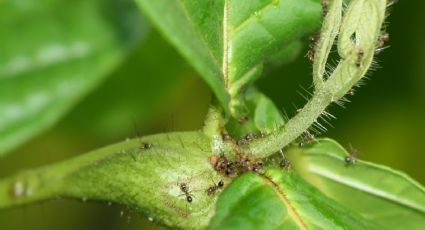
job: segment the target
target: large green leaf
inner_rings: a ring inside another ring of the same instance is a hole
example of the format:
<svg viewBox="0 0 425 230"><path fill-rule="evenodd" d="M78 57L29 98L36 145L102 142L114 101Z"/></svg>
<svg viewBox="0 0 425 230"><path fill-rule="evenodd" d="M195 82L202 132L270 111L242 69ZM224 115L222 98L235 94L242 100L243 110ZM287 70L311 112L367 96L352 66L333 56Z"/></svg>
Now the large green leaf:
<svg viewBox="0 0 425 230"><path fill-rule="evenodd" d="M140 14L134 4L129 1L107 0L75 0L70 5L68 1L58 0L50 0L40 1L32 0L22 1L6 0L1 3L0 8L0 150L0 156L53 124L83 96L97 85L123 59L130 48L139 41L146 29Z"/></svg>
<svg viewBox="0 0 425 230"><path fill-rule="evenodd" d="M327 195L362 215L366 218L380 224L388 229L422 229L425 225L425 191L424 187L406 175L400 172L390 168L359 160L354 164L346 164L344 158L350 154L340 145L334 141L329 139L322 139L306 145L304 149L294 149L288 153L295 164L295 169L301 173L310 182L316 186Z"/></svg>
<svg viewBox="0 0 425 230"><path fill-rule="evenodd" d="M319 229L379 229L374 224L369 222L357 215L338 205L339 204L323 195L310 185L306 183L295 174L281 169L267 169L264 175L249 173L244 174L231 183L227 189L221 194L217 202L216 213L210 224L210 229Z"/></svg>
<svg viewBox="0 0 425 230"><path fill-rule="evenodd" d="M198 71L213 90L225 109L237 117L246 109L243 100L242 90L261 74L264 62L270 56L277 53L303 36L307 35L320 25L320 14L321 8L319 0L208 0L201 1L197 0L177 0L173 1L161 0L136 0L143 10L183 55Z"/></svg>

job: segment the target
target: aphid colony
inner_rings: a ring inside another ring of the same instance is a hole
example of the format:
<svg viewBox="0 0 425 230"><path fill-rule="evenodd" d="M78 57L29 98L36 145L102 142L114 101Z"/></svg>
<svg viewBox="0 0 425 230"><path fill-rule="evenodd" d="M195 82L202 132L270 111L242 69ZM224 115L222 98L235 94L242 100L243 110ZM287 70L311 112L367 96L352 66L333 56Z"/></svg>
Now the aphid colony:
<svg viewBox="0 0 425 230"><path fill-rule="evenodd" d="M247 171L260 172L263 166L263 161L256 157L246 154L236 154L234 161L228 159L226 156L222 155L218 157L214 155L210 157L210 162L214 169L220 173L229 177L235 177Z"/></svg>

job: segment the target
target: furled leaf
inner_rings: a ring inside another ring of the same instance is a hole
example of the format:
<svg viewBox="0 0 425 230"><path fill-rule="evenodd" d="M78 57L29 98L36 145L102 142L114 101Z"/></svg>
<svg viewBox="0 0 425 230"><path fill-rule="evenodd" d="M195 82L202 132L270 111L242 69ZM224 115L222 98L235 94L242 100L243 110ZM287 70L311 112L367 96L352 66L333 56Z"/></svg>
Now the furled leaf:
<svg viewBox="0 0 425 230"><path fill-rule="evenodd" d="M75 0L71 5L68 1L58 0L41 1L31 0L21 1L7 0L1 3L0 10L0 155L4 155L8 151L50 126L62 116L80 99L99 84L116 65L122 60L129 49L140 40L146 29L140 14L135 6L129 1L107 0Z"/></svg>
<svg viewBox="0 0 425 230"><path fill-rule="evenodd" d="M319 0L216 0L209 1L183 0L169 1L165 0L137 0L140 6L165 35L178 49L183 55L196 69L213 90L225 109L233 114L237 118L242 114L246 113L243 98L243 89L260 76L264 62L271 55L282 50L293 42L310 33L320 25L320 14L321 8Z"/></svg>
<svg viewBox="0 0 425 230"><path fill-rule="evenodd" d="M422 229L425 225L425 191L424 187L403 173L387 167L359 160L354 163L346 163L344 158L350 155L343 147L334 141L329 139L320 139L307 145L302 149L293 149L288 152L289 157L294 161L295 169L300 172L303 177L316 186L325 194L336 200L347 207L359 213L365 218L378 223L388 229Z"/></svg>
<svg viewBox="0 0 425 230"><path fill-rule="evenodd" d="M319 229L379 229L378 227L344 208L334 201L326 197L310 185L307 184L294 173L283 169L267 169L263 175L251 173L247 173L234 180L219 197L216 208L216 214L213 218L210 224L210 229Z"/></svg>

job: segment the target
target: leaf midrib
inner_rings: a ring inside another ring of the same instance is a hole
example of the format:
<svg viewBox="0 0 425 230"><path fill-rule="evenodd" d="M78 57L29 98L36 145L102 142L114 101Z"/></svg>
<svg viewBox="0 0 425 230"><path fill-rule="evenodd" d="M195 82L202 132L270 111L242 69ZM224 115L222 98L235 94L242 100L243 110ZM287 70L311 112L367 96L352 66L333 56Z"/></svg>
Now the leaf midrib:
<svg viewBox="0 0 425 230"><path fill-rule="evenodd" d="M412 201L401 198L394 195L381 190L377 190L377 189L367 184L362 183L357 180L353 180L353 178L345 177L341 175L336 175L332 172L322 167L315 165L309 165L307 169L313 173L333 181L347 186L376 196L405 206L420 212L425 213L425 207L418 205ZM334 157L329 155L328 155L328 157Z"/></svg>
<svg viewBox="0 0 425 230"><path fill-rule="evenodd" d="M289 215L291 215L297 224L302 230L306 230L308 229L306 225L302 219L300 215L296 210L296 209L286 195L274 181L270 178L264 175L259 174L260 178L272 187L285 205L288 209Z"/></svg>

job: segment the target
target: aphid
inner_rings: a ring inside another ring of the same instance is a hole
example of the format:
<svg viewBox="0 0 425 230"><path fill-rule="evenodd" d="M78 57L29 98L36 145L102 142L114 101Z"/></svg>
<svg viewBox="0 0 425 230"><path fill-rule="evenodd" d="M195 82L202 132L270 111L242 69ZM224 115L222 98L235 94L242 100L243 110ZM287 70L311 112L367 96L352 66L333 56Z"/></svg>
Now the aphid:
<svg viewBox="0 0 425 230"><path fill-rule="evenodd" d="M325 17L327 15L328 11L328 7L327 0L321 0L322 10L322 17Z"/></svg>
<svg viewBox="0 0 425 230"><path fill-rule="evenodd" d="M244 138L245 138L246 141L250 141L254 139L255 138L254 134L250 133L246 134Z"/></svg>
<svg viewBox="0 0 425 230"><path fill-rule="evenodd" d="M228 176L233 176L234 172L234 166L233 162L231 162L223 155L215 159L214 158L210 158L210 162L212 163L215 170ZM213 164L214 163L216 164Z"/></svg>
<svg viewBox="0 0 425 230"><path fill-rule="evenodd" d="M282 159L279 163L279 166L282 168L289 168L291 165L290 161L286 158L284 154L282 149L279 150L279 151L282 157Z"/></svg>
<svg viewBox="0 0 425 230"><path fill-rule="evenodd" d="M354 96L354 89L350 89L347 93L347 95L352 96Z"/></svg>
<svg viewBox="0 0 425 230"><path fill-rule="evenodd" d="M218 191L219 189L223 188L224 184L224 182L225 181L221 180L216 184L214 182L214 185L208 188L206 191L208 195L211 195Z"/></svg>
<svg viewBox="0 0 425 230"><path fill-rule="evenodd" d="M303 146L305 145L304 140L301 140L299 143L299 147L301 148L305 147Z"/></svg>
<svg viewBox="0 0 425 230"><path fill-rule="evenodd" d="M356 63L355 63L357 67L360 67L361 65L362 60L364 56L364 51L360 48L357 53L357 58Z"/></svg>
<svg viewBox="0 0 425 230"><path fill-rule="evenodd" d="M376 46L378 49L383 47L385 44L385 43L389 41L389 34L387 32L383 31L382 31L378 37L377 43Z"/></svg>
<svg viewBox="0 0 425 230"><path fill-rule="evenodd" d="M358 150L354 148L350 145L350 151L349 155L344 158L344 160L346 164L347 165L351 164L353 165L355 164L357 160Z"/></svg>
<svg viewBox="0 0 425 230"><path fill-rule="evenodd" d="M237 170L238 168L238 173L242 173L248 171L260 172L263 166L263 164L262 160L252 156L243 154L237 154L235 159L235 163Z"/></svg>
<svg viewBox="0 0 425 230"><path fill-rule="evenodd" d="M250 141L258 137L256 136L258 135L256 135L252 133L248 133L236 142L237 145L241 145L246 144Z"/></svg>
<svg viewBox="0 0 425 230"><path fill-rule="evenodd" d="M225 132L222 133L222 138L224 141L228 141L232 140L231 136L227 133Z"/></svg>
<svg viewBox="0 0 425 230"><path fill-rule="evenodd" d="M181 183L180 186L181 193L182 192L184 193L179 196L184 196L186 197L186 201L190 203L193 201L193 195L192 195L188 185L185 183Z"/></svg>
<svg viewBox="0 0 425 230"><path fill-rule="evenodd" d="M238 120L239 123L242 124L246 123L248 120L248 116L244 115L242 115Z"/></svg>
<svg viewBox="0 0 425 230"><path fill-rule="evenodd" d="M316 32L314 36L310 37L309 51L307 52L306 56L312 64L314 61L315 55L315 51L317 43L319 40L321 35L320 32Z"/></svg>
<svg viewBox="0 0 425 230"><path fill-rule="evenodd" d="M282 168L289 168L291 165L290 161L288 159L284 158L280 161L279 166Z"/></svg>
<svg viewBox="0 0 425 230"><path fill-rule="evenodd" d="M246 141L245 137L243 137L237 141L236 144L239 145L243 145L247 143L247 139Z"/></svg>

